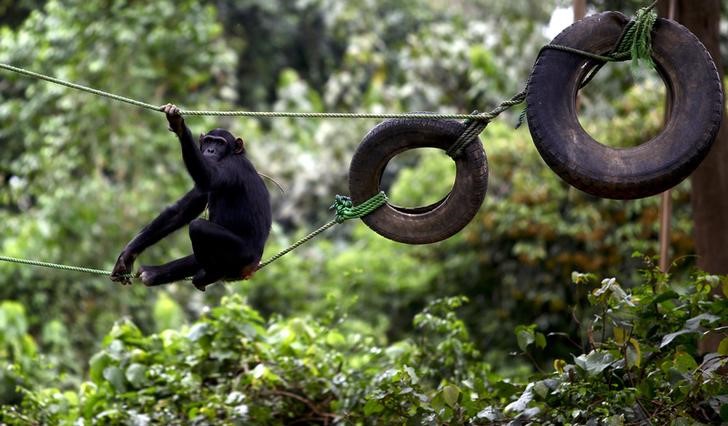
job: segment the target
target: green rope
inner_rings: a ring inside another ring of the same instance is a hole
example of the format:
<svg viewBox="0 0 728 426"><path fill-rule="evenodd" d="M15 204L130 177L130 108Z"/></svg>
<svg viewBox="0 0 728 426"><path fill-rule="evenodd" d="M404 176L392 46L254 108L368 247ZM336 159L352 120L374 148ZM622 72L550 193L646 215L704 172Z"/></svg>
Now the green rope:
<svg viewBox="0 0 728 426"><path fill-rule="evenodd" d="M216 111L194 110L180 110L180 114L188 116L227 116L250 117L279 118L303 118L368 119L421 119L425 118L432 119L450 119L463 120L472 118L469 114L427 113L343 113L321 112L294 112L272 111Z"/></svg>
<svg viewBox="0 0 728 426"><path fill-rule="evenodd" d="M335 210L335 218L316 230L307 235L262 263L260 263L257 269L260 270L283 256L309 241L334 225L342 223L347 220L360 218L369 214L388 202L384 192L380 192L374 196L357 206L354 206L352 200L347 196L336 195L334 203L330 209Z"/></svg>
<svg viewBox="0 0 728 426"><path fill-rule="evenodd" d="M654 65L651 58L652 50L652 31L657 19L657 13L653 10L658 1L655 1L649 6L639 9L635 16L625 27L615 48L610 52L605 55L601 55L571 47L555 44L549 44L544 46L541 50L547 49L558 50L580 55L584 57L602 62L612 62L623 61L631 58L634 66L638 66L641 60L645 61L652 66ZM592 79L588 78L585 81Z"/></svg>
<svg viewBox="0 0 728 426"><path fill-rule="evenodd" d="M51 82L63 86L83 91L114 100L157 111L162 111L161 107L118 95L70 82L59 79L3 63L0 63L0 68L26 76Z"/></svg>
<svg viewBox="0 0 728 426"><path fill-rule="evenodd" d="M387 198L383 191L374 196L357 206L355 206L349 197L337 195L331 209L336 210L335 218L329 222L288 247L259 265L257 269L261 269L302 245L309 241L332 226L343 222L352 219L360 218L369 214L383 205L387 202ZM60 270L80 272L110 277L112 273L111 271L68 265L4 256L0 256L0 261L56 269ZM127 277L131 279L137 279L137 275L128 275Z"/></svg>
<svg viewBox="0 0 728 426"><path fill-rule="evenodd" d="M259 264L257 269L259 270L267 266L302 245L306 243L331 227L337 224L336 220L331 220L331 221L299 240L294 243L287 248L281 251L267 260Z"/></svg>
<svg viewBox="0 0 728 426"><path fill-rule="evenodd" d="M651 57L651 33L658 15L653 11L657 1L648 6L639 10L635 17L625 27L615 49L606 55L601 55L567 46L552 44L546 45L541 49L552 49L577 54L603 63L593 68L581 84L580 88L589 83L606 62L620 61L632 58L634 67L638 66L640 60L646 61L649 65L654 66ZM506 110L525 101L527 91L523 90L510 99L503 102L490 112L482 114L473 113L465 120L466 129L451 146L446 153L453 158L457 158L469 144L477 140L477 136L484 131L490 121ZM522 123L525 117L526 109L519 115L517 127Z"/></svg>
<svg viewBox="0 0 728 426"><path fill-rule="evenodd" d="M409 118L454 119L473 119L478 120L487 118L473 117L469 114L421 113L346 113L263 111L225 111L203 110L183 110L179 113L188 116L226 116L282 118L339 118L376 119ZM0 62L0 69L14 72L26 76L46 81L63 86L90 93L150 110L161 112L163 107L139 101L126 97L55 78L44 74L38 73Z"/></svg>
<svg viewBox="0 0 728 426"><path fill-rule="evenodd" d="M347 196L336 195L334 203L330 208L336 212L334 221L337 223L342 223L347 220L360 218L369 214L376 210L387 202L387 198L384 192L380 190L380 192L357 206L353 206L353 201Z"/></svg>
<svg viewBox="0 0 728 426"><path fill-rule="evenodd" d="M83 267L67 265L23 259L5 256L0 256L0 261L29 265L62 270L81 272L105 276L111 276L111 271L102 270Z"/></svg>
<svg viewBox="0 0 728 426"><path fill-rule="evenodd" d="M459 157L465 148L471 143L477 140L478 135L483 132L489 123L500 114L508 109L525 101L526 95L526 90L523 90L511 98L502 102L494 109L486 113L478 113L478 111L474 111L465 122L466 128L458 138L446 151L449 156L453 158Z"/></svg>
<svg viewBox="0 0 728 426"><path fill-rule="evenodd" d="M655 67L651 56L652 52L652 45L651 34L657 19L657 15L653 10L657 3L656 0L648 6L639 9L635 17L627 23L614 49L605 55L598 54L567 46L550 43L542 47L538 55L540 56L545 50L557 50L575 54L598 62L583 79L578 89L581 89L590 83L596 75L606 63L623 61L631 58L633 68L639 67L639 60L644 60L650 66ZM526 116L527 107L520 114L516 128L520 127Z"/></svg>

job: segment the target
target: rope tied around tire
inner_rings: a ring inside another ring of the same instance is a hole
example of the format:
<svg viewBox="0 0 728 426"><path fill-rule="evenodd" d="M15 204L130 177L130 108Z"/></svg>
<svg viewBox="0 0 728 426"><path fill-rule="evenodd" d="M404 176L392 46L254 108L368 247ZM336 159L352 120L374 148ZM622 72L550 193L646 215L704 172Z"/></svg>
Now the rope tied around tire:
<svg viewBox="0 0 728 426"><path fill-rule="evenodd" d="M631 58L635 67L639 66L640 61L645 61L650 66L654 66L651 58L652 48L651 34L658 16L653 10L657 2L656 0L649 6L639 9L634 18L627 24L615 48L605 56L567 46L556 44L548 44L542 47L539 57L544 49L550 49L564 51L601 61L603 63L592 69L589 75L582 83L582 88L590 82L605 63L610 62L623 61ZM491 111L486 113L473 112L469 118L465 120L466 129L463 133L446 152L450 156L455 158L461 155L464 147L475 140L479 134L483 132L489 123L500 114L508 109L525 101L527 94L527 90L523 90L508 100L504 101ZM519 127L525 115L525 110L519 117L517 127Z"/></svg>
<svg viewBox="0 0 728 426"><path fill-rule="evenodd" d="M597 197L617 199L636 199L658 194L676 185L692 173L709 151L717 134L723 114L723 94L717 69L705 47L690 31L676 22L656 17L651 7L641 9L633 20L618 12L605 12L589 16L567 28L541 51L529 79L527 97L529 130L540 155L551 169L570 185ZM667 122L658 134L640 145L624 148L613 148L597 141L583 129L577 117L576 95L607 62L621 61L631 57L635 66L641 59L653 66L665 83L667 104Z"/></svg>
<svg viewBox="0 0 728 426"><path fill-rule="evenodd" d="M342 223L347 220L358 218L368 215L386 203L387 199L386 194L382 191L355 207L354 204L350 197L336 194L334 204L329 208L336 211L335 222Z"/></svg>
<svg viewBox="0 0 728 426"><path fill-rule="evenodd" d="M526 90L523 90L511 98L502 102L494 109L486 113L480 113L476 110L471 115L472 117L465 120L466 129L458 138L446 152L450 157L455 158L459 157L462 153L464 148L469 144L476 140L479 134L483 132L489 123L495 118L503 112L518 104L522 103L526 98Z"/></svg>
<svg viewBox="0 0 728 426"><path fill-rule="evenodd" d="M631 59L633 67L637 68L642 60L649 66L654 67L652 59L652 33L658 18L654 8L658 1L654 1L650 6L639 9L634 17L625 26L614 48L605 55L579 49L569 46L552 43L543 46L538 55L539 58L545 49L557 50L575 54L601 62L597 66L592 68L589 73L580 84L580 89L588 85L607 62L619 62Z"/></svg>
<svg viewBox="0 0 728 426"><path fill-rule="evenodd" d="M350 197L340 195L336 195L333 203L329 210L335 210L335 217L329 222L295 242L285 249L265 261L260 263L257 270L259 270L263 268L312 239L329 228L348 220L362 218L370 214L386 204L387 200L386 194L381 191L360 204L355 206Z"/></svg>

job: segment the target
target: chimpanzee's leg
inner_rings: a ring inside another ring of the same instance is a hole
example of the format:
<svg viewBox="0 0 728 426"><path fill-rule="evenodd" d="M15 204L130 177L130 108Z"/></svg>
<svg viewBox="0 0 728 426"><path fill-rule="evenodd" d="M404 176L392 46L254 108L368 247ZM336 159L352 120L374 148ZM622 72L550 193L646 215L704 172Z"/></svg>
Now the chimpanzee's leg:
<svg viewBox="0 0 728 426"><path fill-rule="evenodd" d="M240 278L242 269L259 260L255 248L249 246L247 242L224 227L202 219L196 219L189 224L189 231L194 253L197 261L204 270L197 273L192 282L199 288L224 278Z"/></svg>
<svg viewBox="0 0 728 426"><path fill-rule="evenodd" d="M190 255L162 265L154 266L141 266L140 271L140 277L145 285L150 286L155 286L175 282L194 275L202 268L196 260L194 255Z"/></svg>

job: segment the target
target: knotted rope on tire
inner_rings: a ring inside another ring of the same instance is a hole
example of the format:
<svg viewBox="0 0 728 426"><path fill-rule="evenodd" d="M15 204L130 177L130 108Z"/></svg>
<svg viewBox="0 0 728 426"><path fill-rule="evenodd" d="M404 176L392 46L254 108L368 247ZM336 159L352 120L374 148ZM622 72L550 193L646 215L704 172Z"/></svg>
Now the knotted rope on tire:
<svg viewBox="0 0 728 426"><path fill-rule="evenodd" d="M699 164L707 154L716 136L722 119L723 99L722 88L716 67L704 46L689 30L673 21L657 18L652 32L652 60L666 87L668 106L667 121L663 130L652 139L636 147L618 149L601 144L590 136L579 124L576 111L576 95L583 81L594 67L600 66L603 61L580 54L579 51L603 55L613 51L630 19L618 12L606 12L591 16L570 26L553 40L552 44L571 47L574 51L546 49L541 52L529 79L526 101L528 106L527 115L531 135L539 153L552 170L568 183L585 192L602 198L633 199L654 195L673 187L687 177Z"/></svg>
<svg viewBox="0 0 728 426"><path fill-rule="evenodd" d="M455 234L470 222L479 209L485 197L488 179L488 168L486 155L476 133L470 142L458 150L458 155L453 157L456 167L456 177L452 191L443 199L429 206L410 208L401 207L388 203L360 219L373 230L388 239L409 244L423 244L441 241ZM430 147L448 151L457 142L469 126L459 121L416 118L387 120L371 129L361 142L352 159L349 171L349 184L351 197L354 203L361 203L380 192L380 183L385 167L392 158L406 150Z"/></svg>

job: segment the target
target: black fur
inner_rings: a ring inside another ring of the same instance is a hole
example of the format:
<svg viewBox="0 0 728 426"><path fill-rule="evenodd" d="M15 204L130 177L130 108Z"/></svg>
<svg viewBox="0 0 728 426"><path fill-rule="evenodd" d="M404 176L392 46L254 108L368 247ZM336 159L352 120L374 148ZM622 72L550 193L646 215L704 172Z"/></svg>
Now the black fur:
<svg viewBox="0 0 728 426"><path fill-rule="evenodd" d="M200 136L199 145L194 142L190 131L173 105L166 105L165 109L171 130L177 134L180 141L184 163L195 184L194 188L174 204L166 209L127 244L118 259L112 273L112 280L129 283L125 276L131 272L135 258L146 249L174 231L189 223L189 231L194 254L159 266L141 266L140 271L141 280L147 285L159 285L176 281L188 276L193 276L193 283L199 290L204 290L205 286L221 279L239 279L249 276L258 265L271 227L271 210L268 190L252 164L246 157L243 141L224 129L215 129ZM208 219L197 219L207 205Z"/></svg>

